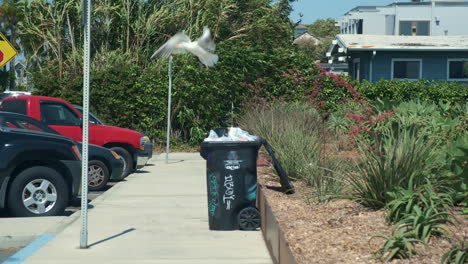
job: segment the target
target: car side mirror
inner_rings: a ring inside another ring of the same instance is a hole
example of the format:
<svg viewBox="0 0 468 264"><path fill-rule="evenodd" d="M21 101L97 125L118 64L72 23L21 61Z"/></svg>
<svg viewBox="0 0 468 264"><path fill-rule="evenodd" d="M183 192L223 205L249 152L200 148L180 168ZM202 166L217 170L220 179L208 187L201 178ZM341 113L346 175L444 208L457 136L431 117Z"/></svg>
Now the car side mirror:
<svg viewBox="0 0 468 264"><path fill-rule="evenodd" d="M80 117L80 125L79 123L80 127L83 127L83 121L84 121L82 117ZM89 124L97 125L96 124L98 123L94 122L96 121L88 120Z"/></svg>

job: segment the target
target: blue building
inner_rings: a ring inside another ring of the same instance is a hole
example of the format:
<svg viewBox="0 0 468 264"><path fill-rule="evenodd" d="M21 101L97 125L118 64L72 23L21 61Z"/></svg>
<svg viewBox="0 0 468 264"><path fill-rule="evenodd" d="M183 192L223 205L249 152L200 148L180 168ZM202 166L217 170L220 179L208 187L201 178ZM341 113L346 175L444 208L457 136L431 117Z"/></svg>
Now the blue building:
<svg viewBox="0 0 468 264"><path fill-rule="evenodd" d="M327 54L330 63L340 62L349 64L349 75L358 80L363 79L373 82L383 79L405 79L409 80L430 79L436 79L452 81L468 82L468 36L409 36L377 35L337 35Z"/></svg>

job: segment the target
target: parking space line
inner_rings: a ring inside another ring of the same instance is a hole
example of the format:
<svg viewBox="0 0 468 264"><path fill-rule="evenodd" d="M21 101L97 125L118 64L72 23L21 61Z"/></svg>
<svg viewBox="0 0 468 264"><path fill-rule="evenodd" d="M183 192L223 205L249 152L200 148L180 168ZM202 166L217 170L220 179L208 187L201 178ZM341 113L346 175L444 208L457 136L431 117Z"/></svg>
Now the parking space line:
<svg viewBox="0 0 468 264"><path fill-rule="evenodd" d="M55 237L57 235L51 234L45 234L40 236L35 240L18 252L6 260L3 264L17 264L21 263L47 243L49 241Z"/></svg>

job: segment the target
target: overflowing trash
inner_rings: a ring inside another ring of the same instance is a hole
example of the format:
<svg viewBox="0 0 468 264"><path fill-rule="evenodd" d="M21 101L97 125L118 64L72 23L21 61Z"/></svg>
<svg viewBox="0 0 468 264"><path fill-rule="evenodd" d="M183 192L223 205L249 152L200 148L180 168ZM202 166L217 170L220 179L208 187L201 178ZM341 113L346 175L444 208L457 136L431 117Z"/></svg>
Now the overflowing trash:
<svg viewBox="0 0 468 264"><path fill-rule="evenodd" d="M208 137L203 140L206 142L214 142L218 141L222 142L241 141L259 141L259 137L251 134L248 132L241 129L237 127L231 127L229 128L220 128L213 130L211 130Z"/></svg>
<svg viewBox="0 0 468 264"><path fill-rule="evenodd" d="M293 194L295 190L280 162L277 160L273 149L266 140L236 127L218 128L211 130L209 135L201 144L200 154L206 161L207 182L208 216L209 230L256 230L260 227L261 221L260 210L256 207L257 191L257 162L260 148L264 146L271 158L274 167L277 171L282 188L280 189L287 194Z"/></svg>

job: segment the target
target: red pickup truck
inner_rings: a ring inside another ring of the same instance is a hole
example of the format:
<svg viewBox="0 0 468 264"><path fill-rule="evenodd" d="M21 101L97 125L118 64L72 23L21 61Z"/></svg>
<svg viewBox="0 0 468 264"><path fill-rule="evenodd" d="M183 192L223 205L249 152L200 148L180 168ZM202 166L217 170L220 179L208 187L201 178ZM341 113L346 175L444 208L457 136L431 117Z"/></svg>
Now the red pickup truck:
<svg viewBox="0 0 468 264"><path fill-rule="evenodd" d="M0 105L0 110L22 114L29 116L43 122L64 136L71 138L78 142L82 142L82 114L67 101L57 98L39 96L22 95L4 98ZM135 170L143 167L152 156L152 144L147 136L145 136L138 132L128 129L98 124L89 123L89 143L109 148L114 151L122 157L124 161L124 176L126 176Z"/></svg>

